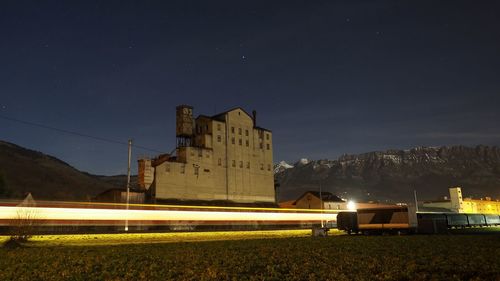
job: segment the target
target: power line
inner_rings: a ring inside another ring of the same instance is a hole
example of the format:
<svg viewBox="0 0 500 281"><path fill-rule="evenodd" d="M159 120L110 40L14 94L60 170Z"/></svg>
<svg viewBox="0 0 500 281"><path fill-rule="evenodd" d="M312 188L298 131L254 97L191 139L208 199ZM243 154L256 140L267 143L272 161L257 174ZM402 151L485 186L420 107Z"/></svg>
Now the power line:
<svg viewBox="0 0 500 281"><path fill-rule="evenodd" d="M0 115L0 118L14 122L21 123L26 125L38 127L58 132L77 136L85 138L88 138L101 141L110 143L123 145L128 146L128 142L124 142L110 139L101 137L94 136L73 131L58 128L38 123L22 120L2 115ZM154 149L138 145L131 145L134 147L140 149L154 152L159 153L163 153L165 152Z"/></svg>

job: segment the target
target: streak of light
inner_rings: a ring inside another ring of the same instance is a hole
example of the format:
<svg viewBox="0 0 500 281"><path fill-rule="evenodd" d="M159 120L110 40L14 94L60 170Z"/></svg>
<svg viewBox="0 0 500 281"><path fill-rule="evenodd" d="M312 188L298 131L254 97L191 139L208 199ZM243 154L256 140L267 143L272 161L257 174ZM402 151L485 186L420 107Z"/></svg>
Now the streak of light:
<svg viewBox="0 0 500 281"><path fill-rule="evenodd" d="M219 206L205 206L183 205L171 205L149 204L136 204L130 203L129 205L131 208L136 207L158 208L193 209L222 210L238 210L261 211L288 211L310 213L337 213L341 211L346 211L346 210L314 209L304 209L282 208L258 207L241 207ZM81 202L59 201L37 201L37 205L50 204L57 204L73 206L77 205L86 206L100 206L117 207L121 206L125 208L126 203L114 203L92 202Z"/></svg>
<svg viewBox="0 0 500 281"><path fill-rule="evenodd" d="M61 208L39 207L16 207L0 206L0 219L8 220L17 219L24 213L32 214L35 219L42 220L111 220L118 221L131 220L140 221L144 220L159 221L319 221L323 220L328 221L336 221L337 214L330 213L272 212L255 212L215 211L183 210L143 210L101 209L79 208Z"/></svg>

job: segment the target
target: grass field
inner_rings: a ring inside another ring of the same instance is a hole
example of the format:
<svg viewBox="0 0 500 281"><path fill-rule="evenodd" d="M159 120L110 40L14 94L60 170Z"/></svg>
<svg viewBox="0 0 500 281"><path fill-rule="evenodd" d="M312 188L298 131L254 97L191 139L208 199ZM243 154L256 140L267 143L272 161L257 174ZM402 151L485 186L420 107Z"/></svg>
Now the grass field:
<svg viewBox="0 0 500 281"><path fill-rule="evenodd" d="M90 235L75 235L35 237L26 247L12 249L0 248L0 280L214 280L399 280L500 280L500 235L460 235L358 236L336 235L325 238L310 237L310 231L259 231L253 232L170 233L164 234Z"/></svg>

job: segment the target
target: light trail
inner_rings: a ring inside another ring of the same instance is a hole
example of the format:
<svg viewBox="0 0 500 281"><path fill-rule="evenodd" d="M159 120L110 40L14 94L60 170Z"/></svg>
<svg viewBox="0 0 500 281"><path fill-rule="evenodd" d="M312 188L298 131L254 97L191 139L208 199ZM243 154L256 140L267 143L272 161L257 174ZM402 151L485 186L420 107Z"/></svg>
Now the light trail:
<svg viewBox="0 0 500 281"><path fill-rule="evenodd" d="M23 214L30 214L35 220L76 221L124 221L126 220L135 221L234 221L241 222L248 221L267 221L276 222L283 221L290 222L313 221L336 221L337 213L321 213L301 212L301 210L293 210L296 212L283 212L279 209L274 209L275 211L258 212L246 211L213 211L187 210L142 210L132 209L128 210L118 209L113 209L71 208L39 207L26 207L0 206L0 220L8 220L19 219Z"/></svg>

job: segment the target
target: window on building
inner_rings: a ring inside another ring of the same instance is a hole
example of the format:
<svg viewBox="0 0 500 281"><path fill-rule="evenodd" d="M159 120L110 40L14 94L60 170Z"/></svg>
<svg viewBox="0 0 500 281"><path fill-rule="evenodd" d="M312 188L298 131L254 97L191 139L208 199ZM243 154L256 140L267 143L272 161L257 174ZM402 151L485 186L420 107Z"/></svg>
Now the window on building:
<svg viewBox="0 0 500 281"><path fill-rule="evenodd" d="M232 160L232 167L236 167L236 161L234 160Z"/></svg>
<svg viewBox="0 0 500 281"><path fill-rule="evenodd" d="M266 144L267 148L267 150L270 150L270 144Z"/></svg>
<svg viewBox="0 0 500 281"><path fill-rule="evenodd" d="M271 171L271 166L272 165L268 164L268 169L267 167L268 171Z"/></svg>
<svg viewBox="0 0 500 281"><path fill-rule="evenodd" d="M217 130L220 131L221 129L221 124L217 124Z"/></svg>
<svg viewBox="0 0 500 281"><path fill-rule="evenodd" d="M180 173L183 174L185 173L185 165L181 165L180 169Z"/></svg>
<svg viewBox="0 0 500 281"><path fill-rule="evenodd" d="M231 133L235 134L233 133L235 133L235 128L233 127L231 127Z"/></svg>
<svg viewBox="0 0 500 281"><path fill-rule="evenodd" d="M218 158L218 165L221 166L222 164L222 162L221 158Z"/></svg>
<svg viewBox="0 0 500 281"><path fill-rule="evenodd" d="M206 132L210 131L209 130L209 126L207 125L205 125Z"/></svg>
<svg viewBox="0 0 500 281"><path fill-rule="evenodd" d="M263 149L263 143L260 143L260 149Z"/></svg>
<svg viewBox="0 0 500 281"><path fill-rule="evenodd" d="M221 136L219 135L217 135L217 141L220 142L221 142Z"/></svg>
<svg viewBox="0 0 500 281"><path fill-rule="evenodd" d="M243 168L243 161L240 161L239 166L241 168Z"/></svg>
<svg viewBox="0 0 500 281"><path fill-rule="evenodd" d="M260 169L263 170L264 170L264 164L260 164Z"/></svg>
<svg viewBox="0 0 500 281"><path fill-rule="evenodd" d="M199 168L200 167L196 166L194 168L194 175L199 175Z"/></svg>
<svg viewBox="0 0 500 281"><path fill-rule="evenodd" d="M266 139L269 140L270 139L270 135L268 134L266 134Z"/></svg>
<svg viewBox="0 0 500 281"><path fill-rule="evenodd" d="M235 144L235 138L233 136L231 139L232 144Z"/></svg>
<svg viewBox="0 0 500 281"><path fill-rule="evenodd" d="M249 147L249 140L246 140L246 146Z"/></svg>
<svg viewBox="0 0 500 281"><path fill-rule="evenodd" d="M247 130L245 130L245 135L248 136L249 136L249 131Z"/></svg>
<svg viewBox="0 0 500 281"><path fill-rule="evenodd" d="M242 128L238 128L238 134L241 135L242 133Z"/></svg>
<svg viewBox="0 0 500 281"><path fill-rule="evenodd" d="M250 162L247 162L247 169L250 169Z"/></svg>
<svg viewBox="0 0 500 281"><path fill-rule="evenodd" d="M239 145L242 145L242 139L239 139Z"/></svg>

